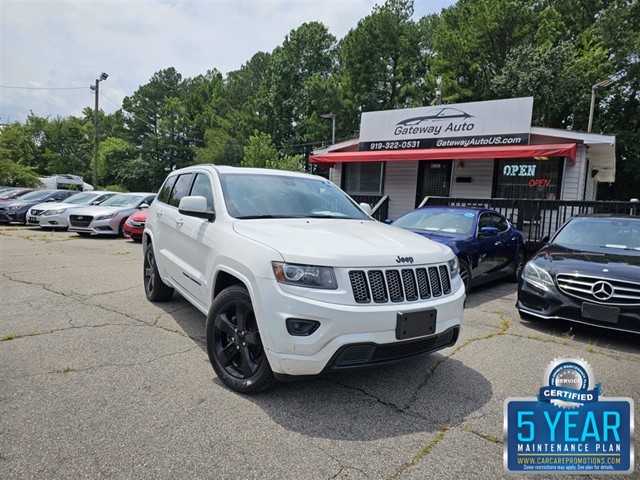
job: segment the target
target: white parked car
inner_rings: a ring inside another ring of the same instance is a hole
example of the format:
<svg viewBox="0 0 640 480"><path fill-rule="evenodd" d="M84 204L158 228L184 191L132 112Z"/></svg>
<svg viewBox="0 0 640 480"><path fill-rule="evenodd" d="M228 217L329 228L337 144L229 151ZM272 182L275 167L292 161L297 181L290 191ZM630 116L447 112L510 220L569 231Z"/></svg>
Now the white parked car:
<svg viewBox="0 0 640 480"><path fill-rule="evenodd" d="M44 203L38 204L29 209L26 217L27 225L38 225L44 228L50 228L63 230L68 228L69 224L68 220L70 214L73 210L84 206L93 205L98 205L107 199L117 194L117 192L103 191L89 191L75 194L69 197L62 202L52 203Z"/></svg>
<svg viewBox="0 0 640 480"><path fill-rule="evenodd" d="M270 387L276 379L314 375L330 370L340 370L380 365L432 352L455 344L462 319L465 289L458 271L458 262L450 248L407 231L375 221L343 191L324 178L298 173L271 170L199 165L171 172L150 208L143 237L145 293L150 301L169 300L174 289L207 316L206 337L209 358L219 378L230 388L247 394Z"/></svg>
<svg viewBox="0 0 640 480"><path fill-rule="evenodd" d="M147 208L153 201L156 195L152 193L124 193L118 194L104 201L100 205L80 208L72 212L69 217L69 230L84 236L93 234L122 236L124 223L131 214L143 208Z"/></svg>

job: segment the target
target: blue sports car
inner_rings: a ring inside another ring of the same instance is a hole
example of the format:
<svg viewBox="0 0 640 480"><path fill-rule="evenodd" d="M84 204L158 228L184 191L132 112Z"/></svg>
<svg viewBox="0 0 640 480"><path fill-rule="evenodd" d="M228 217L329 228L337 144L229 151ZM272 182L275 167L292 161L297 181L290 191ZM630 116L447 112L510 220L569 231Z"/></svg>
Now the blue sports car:
<svg viewBox="0 0 640 480"><path fill-rule="evenodd" d="M408 213L391 223L395 226L407 229L450 247L459 259L461 276L468 292L470 287L500 278L509 277L514 281L518 281L526 260L524 238L503 215L495 211L483 208L461 207L422 207Z"/></svg>

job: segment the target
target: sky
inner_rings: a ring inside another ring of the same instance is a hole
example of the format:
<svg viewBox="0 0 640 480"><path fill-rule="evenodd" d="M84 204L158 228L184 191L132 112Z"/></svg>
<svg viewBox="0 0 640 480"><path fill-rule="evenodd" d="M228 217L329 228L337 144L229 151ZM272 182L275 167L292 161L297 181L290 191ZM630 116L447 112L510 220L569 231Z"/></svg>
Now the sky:
<svg viewBox="0 0 640 480"><path fill-rule="evenodd" d="M339 40L384 0L68 0L0 0L0 124L25 121L30 111L39 117L80 116L85 107L94 107L95 95L89 88L103 71L108 74L107 80L100 83L99 108L110 114L120 108L124 97L132 94L159 71L173 66L184 78L197 76L215 68L224 74L238 69L259 51L269 52L282 43L289 32L306 22L319 21ZM415 19L453 5L455 0L414 0Z"/></svg>

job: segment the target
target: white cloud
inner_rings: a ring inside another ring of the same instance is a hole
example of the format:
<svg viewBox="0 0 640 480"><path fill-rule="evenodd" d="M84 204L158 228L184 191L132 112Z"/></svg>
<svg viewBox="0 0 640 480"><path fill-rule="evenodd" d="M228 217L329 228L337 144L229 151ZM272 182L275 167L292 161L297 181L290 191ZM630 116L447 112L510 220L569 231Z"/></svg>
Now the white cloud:
<svg viewBox="0 0 640 480"><path fill-rule="evenodd" d="M185 77L193 77L215 68L223 73L238 69L258 51L270 52L281 43L289 32L306 22L319 21L325 24L333 35L340 39L379 3L373 0L234 0L172 1L150 0L120 1L112 0L90 1L13 1L1 0L0 5L0 86L78 88L37 90L0 88L0 123L24 120L30 110L39 116L57 116L80 115L84 107L93 107L94 96L89 87L101 72L107 72L110 77L101 86L100 108L110 113L120 107L123 98L147 82L155 72L172 66ZM439 11L444 7L453 4L454 0L416 1L416 13L420 15Z"/></svg>

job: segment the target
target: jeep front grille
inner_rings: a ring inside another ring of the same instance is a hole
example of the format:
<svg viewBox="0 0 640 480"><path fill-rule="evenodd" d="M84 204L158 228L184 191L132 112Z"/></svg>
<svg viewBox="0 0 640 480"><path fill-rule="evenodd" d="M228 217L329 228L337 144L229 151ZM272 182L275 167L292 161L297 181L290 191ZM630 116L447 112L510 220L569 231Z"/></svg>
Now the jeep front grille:
<svg viewBox="0 0 640 480"><path fill-rule="evenodd" d="M386 269L356 270L349 271L349 276L354 298L357 303L380 303L414 301L451 294L451 285L447 265L438 266L395 269Z"/></svg>

